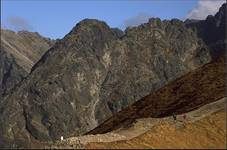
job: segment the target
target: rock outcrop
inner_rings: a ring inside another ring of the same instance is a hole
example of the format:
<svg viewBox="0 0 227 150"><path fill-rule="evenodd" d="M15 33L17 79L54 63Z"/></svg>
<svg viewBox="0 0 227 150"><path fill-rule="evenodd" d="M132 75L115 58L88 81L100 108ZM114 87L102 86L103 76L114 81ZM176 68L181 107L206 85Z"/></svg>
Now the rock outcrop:
<svg viewBox="0 0 227 150"><path fill-rule="evenodd" d="M211 55L213 58L214 59L219 56L225 53L226 51L226 43L227 45L226 36L226 8L226 3L224 3L219 10L214 16L210 15L204 20L198 21L200 20L186 20L185 22L186 26L193 29L197 34L199 38L203 39L204 42L209 46Z"/></svg>
<svg viewBox="0 0 227 150"><path fill-rule="evenodd" d="M0 103L0 139L6 141L0 146L20 146L25 147L30 145L31 137L42 141L46 140L49 141L58 139L62 136L67 137L73 134L82 134L92 129L115 113L171 81L196 68L210 61L209 51L203 43L191 29L186 28L183 22L177 19L160 21L162 20L153 17L149 22L138 27L128 28L122 37L103 22L97 20L85 19L78 24L61 40L57 41L55 45L49 49L33 68L29 76L24 80L22 84L18 87Z"/></svg>
<svg viewBox="0 0 227 150"><path fill-rule="evenodd" d="M24 79L27 74L27 72L21 67L17 64L13 56L7 53L1 48L0 49L0 101L2 100L2 96L3 96L7 93L8 93L10 89L11 89L17 84Z"/></svg>
<svg viewBox="0 0 227 150"><path fill-rule="evenodd" d="M1 29L1 37L0 60L0 100L2 100L2 97L8 93L12 88L27 76L30 71L32 67L41 57L54 43L54 41L43 37L36 33L25 31L20 31L16 33L16 32L9 30Z"/></svg>
<svg viewBox="0 0 227 150"><path fill-rule="evenodd" d="M153 118L170 116L174 113L179 114L188 112L198 108L204 105L218 100L226 97L226 75L227 75L225 58L226 57L222 56L207 64L202 67L195 70L185 75L170 83L156 91L146 96L119 112L114 115L96 128L86 134L101 134L109 132L131 124L137 119L142 118L154 117Z"/></svg>

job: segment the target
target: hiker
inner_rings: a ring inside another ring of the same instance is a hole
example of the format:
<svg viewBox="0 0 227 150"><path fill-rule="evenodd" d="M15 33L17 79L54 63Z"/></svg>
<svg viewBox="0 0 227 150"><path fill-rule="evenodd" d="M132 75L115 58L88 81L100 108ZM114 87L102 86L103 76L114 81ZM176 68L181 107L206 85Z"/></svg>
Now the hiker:
<svg viewBox="0 0 227 150"><path fill-rule="evenodd" d="M177 118L175 113L173 113L173 118L175 122Z"/></svg>
<svg viewBox="0 0 227 150"><path fill-rule="evenodd" d="M183 119L186 120L186 114L183 114Z"/></svg>

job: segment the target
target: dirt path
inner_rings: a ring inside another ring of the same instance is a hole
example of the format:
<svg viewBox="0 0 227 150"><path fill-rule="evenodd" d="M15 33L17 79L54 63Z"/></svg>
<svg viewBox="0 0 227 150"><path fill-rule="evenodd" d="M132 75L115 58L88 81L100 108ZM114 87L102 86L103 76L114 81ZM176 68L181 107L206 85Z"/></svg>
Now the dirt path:
<svg viewBox="0 0 227 150"><path fill-rule="evenodd" d="M85 145L86 148L99 149L107 148L112 149L141 149L150 148L157 149L162 148L169 149L226 149L226 110L222 109L207 116L197 121L185 124L184 123L184 127L176 128L175 125L170 122L164 122L160 124L153 127L149 131L134 138L129 140L125 140L110 142L95 142L89 143Z"/></svg>
<svg viewBox="0 0 227 150"><path fill-rule="evenodd" d="M186 120L183 119L182 115L177 115L177 121L174 121L172 117L158 118L146 118L138 119L131 127L125 128L121 128L119 129L105 134L89 135L82 136L69 138L57 143L58 146L70 146L74 148L79 148L74 146L79 143L82 147L88 143L95 142L112 142L116 141L129 140L145 133L151 130L155 125L164 123L168 122L172 124L172 123L176 125L176 129L180 130L180 129L184 128L184 124L194 122L203 118L213 113L226 108L226 102L227 98L223 98L217 101L203 106L196 110L186 113Z"/></svg>

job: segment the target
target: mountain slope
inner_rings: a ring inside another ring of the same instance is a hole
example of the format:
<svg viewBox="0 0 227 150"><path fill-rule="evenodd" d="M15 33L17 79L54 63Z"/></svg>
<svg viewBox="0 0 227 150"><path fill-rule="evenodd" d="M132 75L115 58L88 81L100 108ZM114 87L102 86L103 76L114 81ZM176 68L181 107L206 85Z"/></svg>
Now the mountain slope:
<svg viewBox="0 0 227 150"><path fill-rule="evenodd" d="M54 42L53 40L43 37L36 32L21 31L17 32L11 31L12 30L1 29L1 49L10 54L14 57L17 64L21 66L25 71L29 73L32 67L41 57L52 45L53 47Z"/></svg>
<svg viewBox="0 0 227 150"><path fill-rule="evenodd" d="M8 93L10 89L11 89L22 80L24 79L27 74L27 72L21 67L17 64L15 60L12 56L8 54L1 48L0 51L0 100L2 100L2 96L3 96L7 93Z"/></svg>
<svg viewBox="0 0 227 150"><path fill-rule="evenodd" d="M165 85L185 74L211 61L208 47L197 36L191 29L186 27L184 22L176 19L162 21L157 18L152 18L148 22L137 27L129 28L123 33L117 29L112 29L104 22L92 19L86 19L77 24L62 40L57 41L55 45L46 52L42 58L34 65L30 74L19 86L0 103L0 139L5 141L0 144L3 147L29 147L31 139L36 139L42 141L50 141L59 139L61 136L68 137L71 135L79 135L83 134L97 126L103 122L102 126L90 132L108 132L124 124L129 124L138 117L147 116L159 117L170 115L173 111L182 112L190 110L215 100L224 96L224 80L223 76L227 73L223 70L224 66L224 57L206 66L211 66L212 69L205 69L203 73L198 73L198 77L193 73L185 78L192 79L194 83L187 81L182 86L173 84L175 91L168 91L169 87L161 88ZM152 94L144 98L143 97L158 89L162 88L158 91L164 91L170 100L163 96L160 100L154 99L163 94L157 92L151 101ZM125 116L120 113L120 116L114 117L105 122L104 121L117 112L132 104L142 98L142 100L124 110ZM203 93L207 87L218 94L212 95L209 93L204 95L196 94L197 90ZM205 82L200 89L196 89L194 85L198 86L203 80L197 82L200 77L204 77ZM192 102L188 96L189 95L198 100ZM184 83L184 80L178 79L178 84ZM186 90L180 94L181 89ZM132 109L138 110L138 113ZM205 71L208 75L204 75ZM220 79L215 77L220 76Z"/></svg>
<svg viewBox="0 0 227 150"><path fill-rule="evenodd" d="M94 148L159 148L179 148L211 148L211 146L214 148L222 148L226 147L226 114L223 112L226 112L226 102L227 98L226 97L211 103L205 105L195 110L182 114L176 116L178 120L174 121L172 116L161 118L143 118L137 119L134 123L129 126L125 127L103 134L91 135L87 135L67 138L67 139L57 141L45 147L47 148ZM186 119L183 118L183 115L187 115ZM187 138L193 136L195 138ZM189 125L193 128L188 128ZM142 138L146 135L146 138ZM166 129L166 124L168 126ZM158 130L161 128L163 130ZM196 138L198 140L193 140Z"/></svg>
<svg viewBox="0 0 227 150"><path fill-rule="evenodd" d="M30 71L32 67L41 57L54 43L54 41L52 41L39 35L38 33L35 33L24 31L15 32L8 30L1 29L1 38L0 59L0 100L2 100L2 96L6 95L12 88L26 77Z"/></svg>
<svg viewBox="0 0 227 150"><path fill-rule="evenodd" d="M174 81L136 102L132 105L114 115L96 128L85 134L100 134L112 131L124 126L127 126L134 122L137 118L156 117L163 117L171 115L174 113L178 114L187 112L197 108L208 103L218 100L226 96L226 83L225 85L226 77L226 71L225 67L226 65L224 56L222 56L208 64L207 64L200 68L185 75Z"/></svg>
<svg viewBox="0 0 227 150"><path fill-rule="evenodd" d="M204 20L199 21L195 21L187 20L185 22L186 26L193 29L197 34L199 38L203 39L204 42L209 46L211 55L214 58L218 57L220 55L224 54L226 51L226 43L227 45L226 36L226 3L224 3L220 8L219 10L214 16L210 15Z"/></svg>
<svg viewBox="0 0 227 150"><path fill-rule="evenodd" d="M186 28L183 22L175 19L168 21L162 21L157 18L152 18L149 22L138 27L127 29L124 35L119 38L118 34L110 28L103 22L90 19L85 19L78 24L61 40L56 43L34 66L31 73L17 89L12 94L7 96L0 104L0 137L8 142L5 146L19 145L28 146L30 137L40 140L47 140L49 141L58 139L62 136L67 137L74 133L78 135L86 132L95 127L116 112L180 76L210 61L210 57L209 52L205 45L201 42L191 30Z"/></svg>
<svg viewBox="0 0 227 150"><path fill-rule="evenodd" d="M159 123L154 125L149 131L134 138L128 140L124 140L112 142L92 142L85 145L86 148L91 149L116 149L123 148L127 149L134 148L144 148L161 149L165 148L166 149L173 148L177 149L181 148L192 149L211 149L209 148L216 149L220 149L218 148L225 149L226 147L226 108L214 113L194 122L187 123L176 125L179 123L174 123L167 121L163 121Z"/></svg>

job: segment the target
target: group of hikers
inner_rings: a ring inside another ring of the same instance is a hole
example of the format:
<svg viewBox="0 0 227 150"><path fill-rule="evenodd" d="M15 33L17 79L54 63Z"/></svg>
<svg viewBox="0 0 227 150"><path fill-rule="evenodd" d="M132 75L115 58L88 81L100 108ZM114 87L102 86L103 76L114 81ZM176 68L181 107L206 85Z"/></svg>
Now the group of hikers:
<svg viewBox="0 0 227 150"><path fill-rule="evenodd" d="M177 116L174 112L172 115L175 122L176 120L177 122ZM187 118L186 114L183 114L182 117L183 117L183 121L186 121L186 116Z"/></svg>

